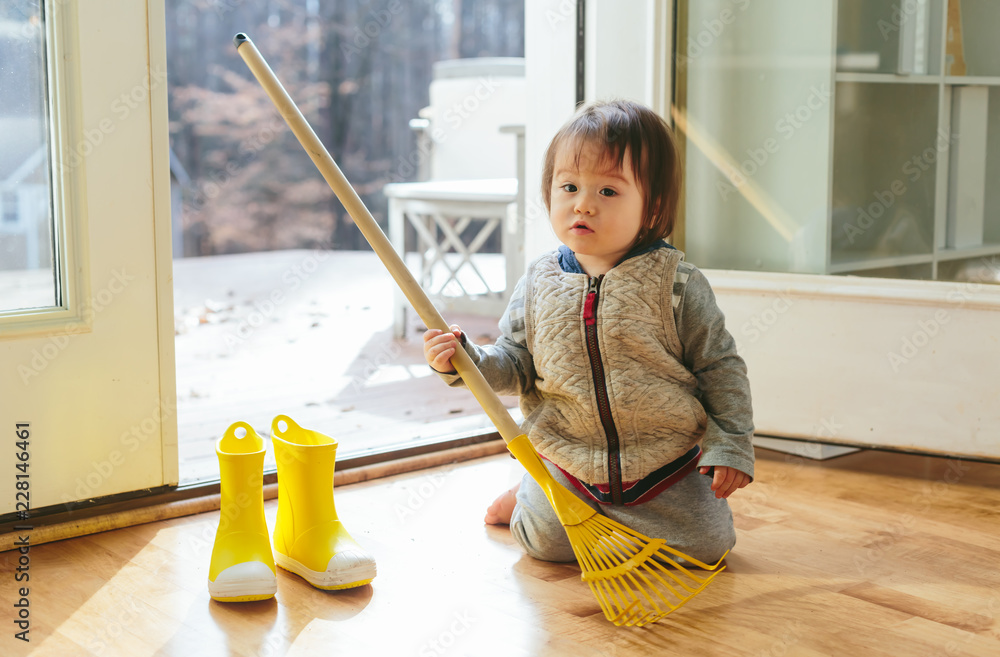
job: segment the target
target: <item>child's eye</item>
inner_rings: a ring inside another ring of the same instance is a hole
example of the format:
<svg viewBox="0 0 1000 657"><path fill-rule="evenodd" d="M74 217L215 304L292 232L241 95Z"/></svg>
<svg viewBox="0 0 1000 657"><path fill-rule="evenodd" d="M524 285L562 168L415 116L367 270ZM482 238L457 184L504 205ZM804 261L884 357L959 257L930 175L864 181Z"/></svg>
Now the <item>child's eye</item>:
<svg viewBox="0 0 1000 657"><path fill-rule="evenodd" d="M571 183L568 183L561 186L562 189L567 192L576 192L577 190L577 186Z"/></svg>
<svg viewBox="0 0 1000 657"><path fill-rule="evenodd" d="M603 188L605 189L601 189L599 193L604 196L611 197L617 195L617 191L607 188Z"/></svg>

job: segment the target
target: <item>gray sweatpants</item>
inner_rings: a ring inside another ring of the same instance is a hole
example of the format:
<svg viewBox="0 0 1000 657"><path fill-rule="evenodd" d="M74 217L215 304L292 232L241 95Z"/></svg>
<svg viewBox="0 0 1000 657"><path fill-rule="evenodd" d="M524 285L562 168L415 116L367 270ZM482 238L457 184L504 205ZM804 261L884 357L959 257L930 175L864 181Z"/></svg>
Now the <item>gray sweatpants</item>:
<svg viewBox="0 0 1000 657"><path fill-rule="evenodd" d="M734 546L736 539L731 511L726 499L717 499L711 489L712 478L695 470L648 502L632 506L601 505L583 497L554 465L542 460L558 482L603 514L645 536L665 539L668 545L685 554L709 564L715 563L726 551ZM542 490L529 475L525 474L517 495L517 501L510 524L512 534L530 556L547 561L565 562L576 561L566 533Z"/></svg>

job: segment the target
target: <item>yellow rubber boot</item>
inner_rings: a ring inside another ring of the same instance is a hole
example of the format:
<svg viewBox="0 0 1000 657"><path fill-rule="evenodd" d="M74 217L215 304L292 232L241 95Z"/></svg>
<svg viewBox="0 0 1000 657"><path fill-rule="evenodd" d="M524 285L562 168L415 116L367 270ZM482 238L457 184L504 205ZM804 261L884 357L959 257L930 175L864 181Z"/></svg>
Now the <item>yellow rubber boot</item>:
<svg viewBox="0 0 1000 657"><path fill-rule="evenodd" d="M213 599L224 602L261 600L273 597L277 589L276 574L263 507L263 466L265 451L263 439L247 423L237 422L229 427L216 446L221 476L221 517L212 553L208 585L210 595ZM238 435L238 429L246 430L243 438Z"/></svg>
<svg viewBox="0 0 1000 657"><path fill-rule="evenodd" d="M272 422L272 442L277 463L279 500L276 524L273 536L276 562L278 566L297 574L317 588L329 590L358 587L371 582L377 574L374 558L353 539L338 518L334 503L333 482L337 442L324 434L302 428L287 416L279 415Z"/></svg>

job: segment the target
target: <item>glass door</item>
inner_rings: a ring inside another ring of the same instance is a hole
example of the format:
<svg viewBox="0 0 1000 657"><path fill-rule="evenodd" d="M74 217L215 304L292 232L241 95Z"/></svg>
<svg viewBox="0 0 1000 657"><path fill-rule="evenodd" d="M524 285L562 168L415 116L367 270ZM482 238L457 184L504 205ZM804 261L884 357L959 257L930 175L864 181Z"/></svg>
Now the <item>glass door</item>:
<svg viewBox="0 0 1000 657"><path fill-rule="evenodd" d="M0 96L0 315L29 309L54 307L62 304L59 280L59 257L61 250L53 230L51 170L46 65L46 43L41 16L36 12L26 12L19 2L0 6L0 20L6 25L0 47L0 87L5 91Z"/></svg>
<svg viewBox="0 0 1000 657"><path fill-rule="evenodd" d="M166 133L165 56L162 39L162 14L143 4L53 2L9 1L0 8L0 264L0 345L4 366L0 371L0 428L13 446L0 455L0 468L26 484L22 507L11 494L0 501L0 515L22 519L44 508L61 511L112 494L148 489L176 482L176 440L173 375L173 338L169 276L169 181Z"/></svg>
<svg viewBox="0 0 1000 657"><path fill-rule="evenodd" d="M747 0L678 1L676 15L674 124L683 143L686 172L683 237L677 241L693 264L714 271L710 277L750 371L759 434L999 459L1000 385L981 366L994 358L1000 303L1000 216L997 212L998 120L995 36L1000 16L993 3L964 0L858 0L752 3Z"/></svg>

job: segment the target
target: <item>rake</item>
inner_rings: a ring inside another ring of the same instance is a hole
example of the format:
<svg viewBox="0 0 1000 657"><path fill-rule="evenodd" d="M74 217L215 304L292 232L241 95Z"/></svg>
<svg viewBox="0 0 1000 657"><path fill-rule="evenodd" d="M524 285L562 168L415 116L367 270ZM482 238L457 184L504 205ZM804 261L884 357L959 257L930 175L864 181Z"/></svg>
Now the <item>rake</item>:
<svg viewBox="0 0 1000 657"><path fill-rule="evenodd" d="M459 348L451 362L501 434L508 449L542 488L565 529L586 582L597 599L606 618L616 625L639 626L654 622L679 608L706 587L725 566L705 564L670 547L661 539L650 539L599 513L558 483L548 471L533 447L466 352ZM451 330L413 276L251 40L242 32L233 37L237 50L419 316L428 327L446 331ZM712 573L700 577L684 567L682 561Z"/></svg>

